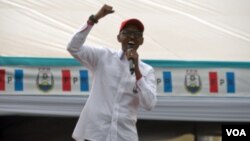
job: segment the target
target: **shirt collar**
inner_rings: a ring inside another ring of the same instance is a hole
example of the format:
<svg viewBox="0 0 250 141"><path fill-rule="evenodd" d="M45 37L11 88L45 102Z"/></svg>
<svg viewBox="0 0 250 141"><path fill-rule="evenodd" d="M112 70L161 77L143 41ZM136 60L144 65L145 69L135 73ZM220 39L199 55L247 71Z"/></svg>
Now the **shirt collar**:
<svg viewBox="0 0 250 141"><path fill-rule="evenodd" d="M121 61L122 60L123 60L125 56L125 52L122 50L121 49L118 53L118 55Z"/></svg>

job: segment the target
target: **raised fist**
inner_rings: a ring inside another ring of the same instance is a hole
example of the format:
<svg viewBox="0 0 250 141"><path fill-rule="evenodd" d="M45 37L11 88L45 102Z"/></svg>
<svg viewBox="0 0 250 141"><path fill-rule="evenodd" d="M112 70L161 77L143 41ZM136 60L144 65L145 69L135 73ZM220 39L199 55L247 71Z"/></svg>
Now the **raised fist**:
<svg viewBox="0 0 250 141"><path fill-rule="evenodd" d="M100 10L95 14L95 18L98 20L109 14L114 13L114 11L111 6L104 4Z"/></svg>

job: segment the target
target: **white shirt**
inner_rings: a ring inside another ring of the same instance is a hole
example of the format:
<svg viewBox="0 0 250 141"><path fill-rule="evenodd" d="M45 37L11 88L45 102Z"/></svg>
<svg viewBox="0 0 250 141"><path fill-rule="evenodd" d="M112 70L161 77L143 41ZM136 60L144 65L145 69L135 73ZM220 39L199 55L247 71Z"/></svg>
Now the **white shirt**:
<svg viewBox="0 0 250 141"><path fill-rule="evenodd" d="M135 75L131 75L129 69L129 64L125 56L121 60L122 51L117 52L107 48L102 48L90 47L82 44L85 42L86 38L92 27L91 25L84 25L78 32L77 31L68 45L68 51L87 68L92 74L93 82L89 97L81 113L77 124L73 133L73 138L79 141L83 141L86 139L93 141L138 141L137 129L136 128L137 114L139 106L141 106L147 110L152 109L156 103L156 86L154 72L152 67L140 61L139 63L139 67L143 77L136 81ZM136 89L137 92L132 91Z"/></svg>

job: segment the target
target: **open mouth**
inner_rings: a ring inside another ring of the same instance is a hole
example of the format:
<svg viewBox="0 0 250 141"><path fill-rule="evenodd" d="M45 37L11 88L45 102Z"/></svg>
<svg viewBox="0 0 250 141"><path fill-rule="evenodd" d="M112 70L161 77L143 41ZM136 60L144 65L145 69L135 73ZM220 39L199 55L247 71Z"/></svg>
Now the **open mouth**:
<svg viewBox="0 0 250 141"><path fill-rule="evenodd" d="M135 42L134 41L130 41L129 40L128 45L135 45Z"/></svg>

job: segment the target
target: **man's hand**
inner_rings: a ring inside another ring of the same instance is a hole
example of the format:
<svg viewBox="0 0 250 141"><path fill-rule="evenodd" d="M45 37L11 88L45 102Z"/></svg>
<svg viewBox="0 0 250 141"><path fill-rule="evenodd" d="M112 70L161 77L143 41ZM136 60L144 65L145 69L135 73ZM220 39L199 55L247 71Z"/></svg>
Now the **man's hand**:
<svg viewBox="0 0 250 141"><path fill-rule="evenodd" d="M95 19L98 20L109 14L114 13L114 10L112 10L112 7L108 5L104 4L100 10L95 14Z"/></svg>
<svg viewBox="0 0 250 141"><path fill-rule="evenodd" d="M130 59L134 60L135 65L138 65L138 56L139 56L136 50L134 49L127 49L126 54L127 58Z"/></svg>

